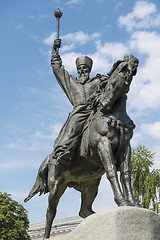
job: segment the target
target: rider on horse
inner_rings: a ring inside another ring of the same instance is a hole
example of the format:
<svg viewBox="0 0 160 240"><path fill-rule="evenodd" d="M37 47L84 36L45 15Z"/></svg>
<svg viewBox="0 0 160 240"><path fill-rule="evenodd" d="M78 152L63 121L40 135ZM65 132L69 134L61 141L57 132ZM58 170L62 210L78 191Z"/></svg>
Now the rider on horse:
<svg viewBox="0 0 160 240"><path fill-rule="evenodd" d="M91 59L87 57L78 58L77 62L79 81L65 71L62 65L60 57L56 51L56 46L59 45L55 43L54 46L52 60L52 67L58 81L73 105L74 108L69 118L62 129L55 143L55 149L54 154L58 157L59 165L57 164L57 159L52 158L53 154L49 154L42 163L39 169L36 181L28 196L24 201L26 202L39 192L40 194L49 192L44 239L49 239L52 223L55 217L59 200L65 191L67 187L72 187L81 192L81 206L79 215L84 218L95 212L91 208L98 191L98 187L102 176L105 172L107 177L110 182L114 196L114 200L118 206L139 206L136 202L133 195L131 183L131 171L130 167L131 157L131 151L130 140L133 134L133 130L135 126L133 122L129 117L126 110L126 96L133 78L136 74L139 60L132 55L129 57L125 56L124 60L120 60L115 63L107 77L96 76L95 78L89 79L89 75L91 68ZM76 164L72 164L71 167L62 169L61 164L65 164L71 157L72 146L77 148L73 157ZM76 142L81 134L81 140L79 146ZM120 182L118 176L117 171L120 171ZM87 121L88 127L84 126ZM61 161L66 159L65 163Z"/></svg>
<svg viewBox="0 0 160 240"><path fill-rule="evenodd" d="M72 156L73 156L79 137L82 133L84 126L86 122L92 114L96 111L96 107L100 100L99 95L99 89L103 82L107 81L108 77L103 75L98 74L93 78L88 78L91 71L92 65L92 59L86 56L83 56L76 59L76 64L79 80L75 77L67 72L62 64L62 61L58 53L58 49L61 45L61 39L55 39L52 52L51 65L54 73L59 84L67 96L69 100L73 106L73 110L61 130L55 142L54 147L53 158L56 159L56 164L60 164L68 166L70 165Z"/></svg>

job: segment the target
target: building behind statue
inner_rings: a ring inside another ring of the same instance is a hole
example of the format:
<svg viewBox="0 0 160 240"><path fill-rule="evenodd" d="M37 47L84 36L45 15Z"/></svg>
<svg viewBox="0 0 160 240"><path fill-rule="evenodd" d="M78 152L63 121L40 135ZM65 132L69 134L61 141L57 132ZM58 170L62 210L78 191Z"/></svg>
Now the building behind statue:
<svg viewBox="0 0 160 240"><path fill-rule="evenodd" d="M51 236L49 237L53 237L53 235L55 240L56 240L56 236L58 236L62 235L63 238L64 234L70 233L73 229L74 229L82 222L82 218L78 217L70 217L72 218L67 218L59 220L55 220L53 223L51 231ZM39 223L37 224L31 224L28 233L29 231L30 238L34 240L42 240L43 236L44 236L45 224L46 223Z"/></svg>

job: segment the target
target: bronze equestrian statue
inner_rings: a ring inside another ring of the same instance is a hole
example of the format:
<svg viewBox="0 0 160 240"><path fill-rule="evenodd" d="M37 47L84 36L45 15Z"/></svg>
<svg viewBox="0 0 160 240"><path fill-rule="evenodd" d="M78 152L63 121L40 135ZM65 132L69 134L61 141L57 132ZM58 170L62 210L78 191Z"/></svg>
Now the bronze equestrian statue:
<svg viewBox="0 0 160 240"><path fill-rule="evenodd" d="M49 192L44 239L48 239L50 235L51 227L56 214L56 211L59 200L65 191L67 187L72 187L81 192L81 206L79 215L84 218L95 212L92 209L92 204L97 194L100 181L103 174L105 173L111 185L113 191L115 203L119 206L138 206L133 196L131 182L131 174L130 170L131 152L130 140L132 137L135 126L133 122L126 113L126 104L127 96L133 77L137 74L138 60L133 55L125 56L123 60L119 60L115 63L107 76L97 74L96 77L90 79L89 74L91 70L92 61L89 57L85 56L78 58L76 62L79 80L67 72L64 68L60 57L57 50L60 46L60 39L55 39L53 47L51 65L57 80L69 99L73 106L73 110L60 132L58 137L55 142L53 153L47 156L40 166L35 184L34 185L25 201L26 202L39 192L44 194ZM118 179L117 171L120 171L120 183Z"/></svg>

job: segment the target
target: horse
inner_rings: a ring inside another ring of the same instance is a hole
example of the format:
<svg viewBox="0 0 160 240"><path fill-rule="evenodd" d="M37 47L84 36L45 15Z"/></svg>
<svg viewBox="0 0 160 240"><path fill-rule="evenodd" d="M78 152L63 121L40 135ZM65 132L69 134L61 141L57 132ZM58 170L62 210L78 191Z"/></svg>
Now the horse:
<svg viewBox="0 0 160 240"><path fill-rule="evenodd" d="M126 109L127 94L129 90L133 77L137 74L138 61L139 60L132 55L129 57L125 55L124 60L118 61L114 64L109 74L109 78L101 89L100 99L97 108L88 121L87 125L84 129L73 157L71 166L66 167L64 168L57 164L52 157L52 154L49 154L42 163L39 169L36 181L28 196L24 201L26 202L39 192L40 194L49 192L48 201L48 206L46 216L46 223L44 237L43 239L49 239L52 224L56 214L56 211L59 200L65 191L67 187L71 187L81 192L81 205L79 214L83 219L94 213L92 206L94 200L98 192L98 187L102 176L105 172L113 191L114 196L114 200L118 206L138 206L134 198L132 190L131 181L130 160L131 162L131 150L130 141L133 135L134 124L127 114ZM120 171L120 180L119 182L117 171Z"/></svg>

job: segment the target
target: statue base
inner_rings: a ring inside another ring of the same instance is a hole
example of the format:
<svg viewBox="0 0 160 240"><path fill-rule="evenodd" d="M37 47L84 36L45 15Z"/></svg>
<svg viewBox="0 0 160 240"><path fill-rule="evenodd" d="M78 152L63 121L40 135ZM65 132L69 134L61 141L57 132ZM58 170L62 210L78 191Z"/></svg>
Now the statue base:
<svg viewBox="0 0 160 240"><path fill-rule="evenodd" d="M82 223L75 229L70 233L63 236L51 237L50 240L80 240L135 240L139 239L144 240L160 240L160 216L154 212L150 210L145 209L136 207L119 207L110 209L98 212L84 219Z"/></svg>

